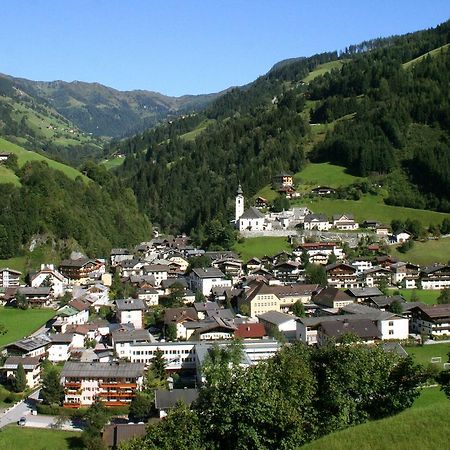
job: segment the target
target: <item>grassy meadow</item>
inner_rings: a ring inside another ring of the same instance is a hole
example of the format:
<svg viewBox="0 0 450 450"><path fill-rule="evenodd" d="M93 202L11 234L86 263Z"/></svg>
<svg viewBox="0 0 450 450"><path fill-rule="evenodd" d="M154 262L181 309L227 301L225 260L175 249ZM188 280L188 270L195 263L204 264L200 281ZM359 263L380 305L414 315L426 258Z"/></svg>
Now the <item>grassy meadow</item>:
<svg viewBox="0 0 450 450"><path fill-rule="evenodd" d="M286 237L257 237L255 238L246 238L241 242L236 243L233 250L238 253L243 260L245 262L252 257L256 257L260 258L266 255L271 256L276 254L284 250L289 252L291 249Z"/></svg>
<svg viewBox="0 0 450 450"><path fill-rule="evenodd" d="M101 164L108 170L110 170L118 167L122 165L125 160L125 158L120 158L117 157L102 161Z"/></svg>
<svg viewBox="0 0 450 450"><path fill-rule="evenodd" d="M419 301L423 303L431 305L437 303L437 299L442 291L438 290L432 290L410 289L390 289L390 293L391 295L395 292L399 291L406 301Z"/></svg>
<svg viewBox="0 0 450 450"><path fill-rule="evenodd" d="M13 308L6 308L0 307L0 323L7 329L5 334L0 335L0 346L8 344L29 335L38 329L55 315L55 311L51 309L32 309L24 310Z"/></svg>
<svg viewBox="0 0 450 450"><path fill-rule="evenodd" d="M2 165L0 165L0 183L5 184L10 183L16 186L20 186L21 184L19 179L13 171Z"/></svg>
<svg viewBox="0 0 450 450"><path fill-rule="evenodd" d="M328 72L329 72L334 69L340 69L342 66L346 61L344 60L335 60L337 61L332 61L322 64L319 65L304 78L303 80L306 84L313 80L319 76L323 75Z"/></svg>
<svg viewBox="0 0 450 450"><path fill-rule="evenodd" d="M83 446L80 432L72 432L59 430L55 430L20 427L14 425L3 428L0 433L0 450L21 449L46 450L81 450Z"/></svg>
<svg viewBox="0 0 450 450"><path fill-rule="evenodd" d="M415 264L422 265L430 264L435 262L446 263L450 262L450 238L447 237L436 240L429 240L425 242L414 242L414 247L406 253L399 252L396 247L391 247L391 254L399 259L408 261Z"/></svg>
<svg viewBox="0 0 450 450"><path fill-rule="evenodd" d="M450 351L450 343L440 343L438 344L434 344L419 346L409 346L405 347L406 352L413 357L417 363L425 365L431 364L431 358L436 357L441 357L441 363L436 363L436 366L443 370L443 364L448 362L448 354Z"/></svg>

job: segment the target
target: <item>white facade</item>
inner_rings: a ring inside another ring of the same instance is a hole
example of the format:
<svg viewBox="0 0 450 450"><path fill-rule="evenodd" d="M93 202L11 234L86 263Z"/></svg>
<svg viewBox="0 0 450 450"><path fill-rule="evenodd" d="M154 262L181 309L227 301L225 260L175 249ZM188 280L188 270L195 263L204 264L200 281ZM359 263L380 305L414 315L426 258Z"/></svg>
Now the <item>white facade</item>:
<svg viewBox="0 0 450 450"><path fill-rule="evenodd" d="M35 275L31 281L31 287L39 287L43 284L46 279L48 279L52 288L55 297L60 297L64 295L66 288L70 281L64 277L64 276L54 269L53 265L47 265L43 264L40 271Z"/></svg>
<svg viewBox="0 0 450 450"><path fill-rule="evenodd" d="M238 227L239 231L251 230L252 231L262 231L266 229L264 223L265 225L265 219L264 217L262 218L239 218L238 221Z"/></svg>
<svg viewBox="0 0 450 450"><path fill-rule="evenodd" d="M70 351L72 347L72 343L56 343L51 345L48 351L48 360L54 363L65 361L69 359L70 355Z"/></svg>
<svg viewBox="0 0 450 450"><path fill-rule="evenodd" d="M408 339L409 331L409 319L398 316L393 316L393 317L381 320L376 321L377 327L381 334L381 340L404 340Z"/></svg>
<svg viewBox="0 0 450 450"><path fill-rule="evenodd" d="M314 219L309 221L309 220L304 222L304 229L307 230L312 230L316 229L320 231L327 231L331 229L332 228L332 224L328 221Z"/></svg>
<svg viewBox="0 0 450 450"><path fill-rule="evenodd" d="M237 195L235 201L235 221L237 222L244 212L244 196L243 196L241 187L239 186Z"/></svg>
<svg viewBox="0 0 450 450"><path fill-rule="evenodd" d="M124 324L127 323L131 323L134 325L135 329L142 329L143 327L143 311L141 310L121 310L123 311L119 311L119 321Z"/></svg>
<svg viewBox="0 0 450 450"><path fill-rule="evenodd" d="M14 287L19 286L19 283L21 272L17 271L7 268L2 268L4 269L0 269L0 287L4 287L5 288L10 287Z"/></svg>
<svg viewBox="0 0 450 450"><path fill-rule="evenodd" d="M441 290L446 288L450 288L450 279L444 279L446 278L438 279L427 279L423 278L422 280L421 278L421 285L422 289L427 290Z"/></svg>

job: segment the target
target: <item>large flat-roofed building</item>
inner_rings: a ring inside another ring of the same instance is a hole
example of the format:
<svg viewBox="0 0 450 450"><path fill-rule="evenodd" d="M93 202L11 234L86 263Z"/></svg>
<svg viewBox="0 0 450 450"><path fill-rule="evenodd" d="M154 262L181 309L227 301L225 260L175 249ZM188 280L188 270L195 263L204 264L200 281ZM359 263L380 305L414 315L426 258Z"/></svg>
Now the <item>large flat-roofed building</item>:
<svg viewBox="0 0 450 450"><path fill-rule="evenodd" d="M129 404L138 391L142 390L145 365L140 363L118 362L68 362L64 365L61 375L61 383L63 384L65 393L64 406L71 408L78 408L82 406L89 406L99 399L104 402L106 406L121 406Z"/></svg>

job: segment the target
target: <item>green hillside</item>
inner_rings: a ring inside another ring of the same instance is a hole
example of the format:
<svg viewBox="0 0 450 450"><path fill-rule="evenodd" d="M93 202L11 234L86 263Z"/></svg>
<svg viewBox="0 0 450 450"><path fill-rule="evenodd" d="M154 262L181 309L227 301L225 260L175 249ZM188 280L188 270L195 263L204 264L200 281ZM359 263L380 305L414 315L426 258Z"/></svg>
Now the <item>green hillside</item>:
<svg viewBox="0 0 450 450"><path fill-rule="evenodd" d="M324 186L329 186L334 188L348 185L363 180L363 178L352 175L348 173L345 167L339 166L329 163L310 163L303 169L294 175L294 182L300 189L305 186L311 187Z"/></svg>
<svg viewBox="0 0 450 450"><path fill-rule="evenodd" d="M414 59L403 64L403 68L407 69L422 61L429 56L431 57L435 57L441 54L442 53L447 53L449 49L450 44L446 44L442 46L432 50Z"/></svg>
<svg viewBox="0 0 450 450"><path fill-rule="evenodd" d="M322 64L319 65L306 76L303 80L306 84L310 82L319 76L324 75L324 74L329 72L334 69L340 69L342 66L346 61L344 60L335 60L337 61L332 61Z"/></svg>
<svg viewBox="0 0 450 450"><path fill-rule="evenodd" d="M18 164L21 168L26 162L37 161L44 162L48 164L50 168L57 170L63 173L68 177L73 180L80 176L86 183L89 179L76 169L65 164L53 160L35 152L26 150L22 147L0 137L0 151L10 152L16 154L18 158Z"/></svg>
<svg viewBox="0 0 450 450"><path fill-rule="evenodd" d="M444 398L437 402L433 402L427 406L412 408L392 417L359 425L324 437L316 441L301 447L302 450L346 450L350 449L367 450L407 450L416 449L439 450L445 448L448 442L448 421L450 414L450 401Z"/></svg>
<svg viewBox="0 0 450 450"><path fill-rule="evenodd" d="M4 166L0 165L0 183L11 183L17 186L20 186L20 182L18 178L13 171Z"/></svg>
<svg viewBox="0 0 450 450"><path fill-rule="evenodd" d="M391 254L399 259L406 260L415 264L424 265L434 263L432 262L448 263L450 259L450 239L449 237L436 240L429 240L425 242L415 242L413 248L406 253L401 253L395 248L391 248Z"/></svg>

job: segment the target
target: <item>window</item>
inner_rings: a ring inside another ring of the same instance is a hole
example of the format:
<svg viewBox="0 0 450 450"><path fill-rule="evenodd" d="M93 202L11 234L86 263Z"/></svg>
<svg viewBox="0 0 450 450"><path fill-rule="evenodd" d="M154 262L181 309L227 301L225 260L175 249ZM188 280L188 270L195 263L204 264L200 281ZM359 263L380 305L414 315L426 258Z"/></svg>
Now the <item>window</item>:
<svg viewBox="0 0 450 450"><path fill-rule="evenodd" d="M393 335L394 334L394 330L389 330L389 335Z"/></svg>
<svg viewBox="0 0 450 450"><path fill-rule="evenodd" d="M394 324L394 322L393 321L389 321L388 325L391 326L395 325Z"/></svg>

